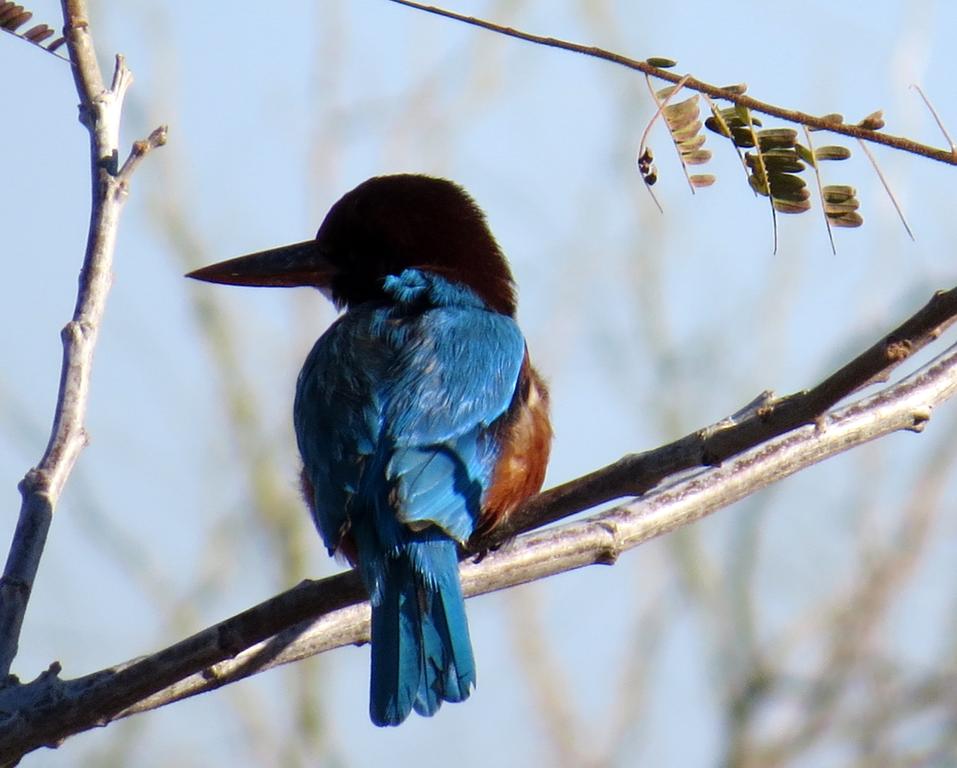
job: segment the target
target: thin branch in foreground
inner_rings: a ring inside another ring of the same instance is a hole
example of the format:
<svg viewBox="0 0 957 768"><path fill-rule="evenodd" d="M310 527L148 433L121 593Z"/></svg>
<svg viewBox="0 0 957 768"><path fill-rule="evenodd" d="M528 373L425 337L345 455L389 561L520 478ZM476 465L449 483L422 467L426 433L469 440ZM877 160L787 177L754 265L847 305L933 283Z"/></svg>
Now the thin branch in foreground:
<svg viewBox="0 0 957 768"><path fill-rule="evenodd" d="M318 581L304 581L300 585L157 653L72 680L61 680L57 663L32 683L0 689L0 763L14 761L40 746L56 744L74 733L215 688L261 671L344 645L368 641L369 607L359 577L352 571ZM588 565L614 563L623 551L701 518L799 470L855 446L899 430L921 431L934 407L957 392L957 345L902 381L837 411L825 411L813 422L771 439L765 438L720 466L708 467L634 501L572 524L526 534L461 567L463 591L468 596L499 590ZM825 402L836 393L855 390L875 377L873 356L884 361L875 374L882 377L905 357L904 348L918 348L935 339L957 314L957 288L936 296L900 328L911 334L891 345L886 337L812 390L775 402L765 396L720 424L646 454L649 467L692 467L684 455L702 459L702 443L720 451L747 444L755 434L754 416L767 407L797 403L797 413L805 414L808 402ZM543 493L529 504L545 521L567 515L576 483L569 483L564 494ZM621 462L582 479L591 487L604 488L601 475L615 476ZM588 493L578 496L579 511L594 505ZM630 481L633 488L647 483L647 475Z"/></svg>
<svg viewBox="0 0 957 768"><path fill-rule="evenodd" d="M78 457L87 442L84 421L89 395L94 350L109 290L119 219L125 199L130 174L146 152L165 141L165 128L156 130L146 142L137 143L121 174L116 172L120 119L124 97L133 77L119 55L110 89L105 88L88 26L85 0L64 0L63 9L66 31L81 108L81 120L90 132L93 210L73 316L62 331L63 352L60 383L49 442L39 464L27 472L19 487L22 499L18 522L0 584L0 687L7 678L17 651L22 624L56 505Z"/></svg>
<svg viewBox="0 0 957 768"><path fill-rule="evenodd" d="M892 203L900 220L911 240L915 241L916 239L907 221L902 209L887 180L877 163L873 154L864 142L859 140L861 148L865 154L876 173L885 191Z"/></svg>
<svg viewBox="0 0 957 768"><path fill-rule="evenodd" d="M957 149L946 150L919 143L910 139L835 120L833 115L815 116L795 110L783 108L748 96L735 89L722 88L689 76L685 84L686 88L794 123L802 124L817 130L822 130L892 147L901 151L922 156L951 165L957 165ZM593 46L587 46L552 37L538 35L411 0L387 0L394 3L517 39L548 47L564 50L610 62L676 84L683 76L645 61L636 60Z"/></svg>

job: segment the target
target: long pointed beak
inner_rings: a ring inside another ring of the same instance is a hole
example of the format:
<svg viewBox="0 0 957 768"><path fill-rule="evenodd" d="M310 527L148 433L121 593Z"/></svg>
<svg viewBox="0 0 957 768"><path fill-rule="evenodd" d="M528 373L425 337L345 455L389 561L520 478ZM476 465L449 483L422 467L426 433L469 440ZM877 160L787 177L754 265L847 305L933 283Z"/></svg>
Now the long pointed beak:
<svg viewBox="0 0 957 768"><path fill-rule="evenodd" d="M279 287L310 286L322 289L327 288L336 271L322 253L316 240L309 240L234 258L189 272L186 277L213 283L243 286L274 286Z"/></svg>

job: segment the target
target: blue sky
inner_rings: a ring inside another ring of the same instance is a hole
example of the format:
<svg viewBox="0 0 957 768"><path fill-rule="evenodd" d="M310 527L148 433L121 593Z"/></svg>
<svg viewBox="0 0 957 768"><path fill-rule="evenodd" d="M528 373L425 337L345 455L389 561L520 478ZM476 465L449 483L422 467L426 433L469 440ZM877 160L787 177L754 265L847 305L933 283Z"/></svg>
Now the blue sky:
<svg viewBox="0 0 957 768"><path fill-rule="evenodd" d="M263 452L286 499L294 496L297 466L289 414L298 365L334 313L316 293L219 289L185 282L177 244L195 242L194 262L205 263L312 235L332 201L370 175L411 170L454 178L472 191L510 258L521 290L520 318L533 354L551 383L556 437L550 485L722 418L765 389L786 392L809 385L954 281L951 167L875 149L918 237L909 241L861 153L832 173L858 188L866 225L838 234L834 256L818 214L780 218L778 254L773 254L767 205L747 191L731 150L709 137L718 184L691 197L661 130L653 132L664 214L655 211L634 169L634 152L652 110L643 77L608 64L503 38L377 0L290 1L278 9L146 1L94 5L93 30L105 66L114 50L125 54L136 78L128 103L124 145L166 121L171 141L138 169L121 227L113 288L98 349L88 421L91 436L54 522L15 671L28 679L58 657L69 677L146 653L294 584L249 511L252 485L242 456ZM722 747L720 705L711 686L709 628L675 573L683 544L675 540L639 548L611 569L591 569L469 603L481 683L471 702L389 732L373 730L366 716L367 649L341 649L308 668L320 691L323 746L285 739L295 726L288 671L87 734L32 758L33 765L67 766L123 753L128 765L257 765L283 749L288 762L338 754L347 765L418 764L552 761L558 748L525 674L517 636L527 615L546 640L577 724L572 738L581 750L600 743L629 653L659 612L667 617L661 648L650 668L645 710L617 761L624 765L706 765ZM953 83L957 10L951 3L803 3L798 11L760 3L660 5L606 2L488 2L448 2L449 7L543 34L608 48L636 58L670 55L681 69L716 84L746 81L753 96L812 113L842 112L852 121L883 107L888 130L939 145L944 142L909 84L919 81L953 132L957 130ZM0 57L5 83L0 221L7 264L0 305L0 509L0 541L10 541L18 506L17 482L43 452L61 359L58 334L71 312L88 215L87 136L77 122L72 78L63 62L3 36ZM863 507L878 509L870 523L888 528L949 421L944 408L923 437L894 436L881 447L830 463L698 526L694 540L710 558L712 579L728 579L738 522L759 515L766 545L760 560L762 625L771 637L845 578ZM205 295L223 315L239 371L262 420L260 442L238 446L214 357L200 327L197 301ZM899 609L907 619L886 630L887 642L917 666L931 658L949 592L927 589ZM915 585L945 582L957 521L951 516ZM317 576L335 571L302 514L302 573ZM36 20L57 25L57 3L32 2Z"/></svg>

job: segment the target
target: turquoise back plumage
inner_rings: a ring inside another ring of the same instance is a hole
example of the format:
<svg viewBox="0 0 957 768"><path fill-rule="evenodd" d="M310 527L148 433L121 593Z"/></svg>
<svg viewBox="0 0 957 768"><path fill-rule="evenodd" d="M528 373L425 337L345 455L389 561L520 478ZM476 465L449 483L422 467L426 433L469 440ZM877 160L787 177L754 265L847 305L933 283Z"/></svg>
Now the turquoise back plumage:
<svg viewBox="0 0 957 768"><path fill-rule="evenodd" d="M467 541L479 518L483 493L491 482L500 449L495 425L512 403L524 356L525 341L512 318L489 310L472 290L424 270L409 269L385 279L385 301L372 301L350 308L316 343L299 377L294 412L298 443L314 498L310 500L318 529L331 553L341 548L353 553L372 602L372 667L370 714L377 725L402 723L412 709L431 716L443 702L465 700L475 683L475 668L458 574L457 544Z"/></svg>

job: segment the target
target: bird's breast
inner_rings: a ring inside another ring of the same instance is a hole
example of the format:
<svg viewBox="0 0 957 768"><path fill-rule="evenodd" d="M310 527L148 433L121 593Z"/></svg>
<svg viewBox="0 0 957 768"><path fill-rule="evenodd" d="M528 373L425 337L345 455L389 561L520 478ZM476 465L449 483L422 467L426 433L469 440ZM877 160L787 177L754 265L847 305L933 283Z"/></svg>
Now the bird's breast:
<svg viewBox="0 0 957 768"><path fill-rule="evenodd" d="M503 522L512 511L526 499L539 491L543 483L550 452L552 432L548 414L549 402L547 387L530 362L526 351L513 403L496 427L496 437L500 451L493 472L491 481L483 496L482 512L475 534L482 535L487 534Z"/></svg>

